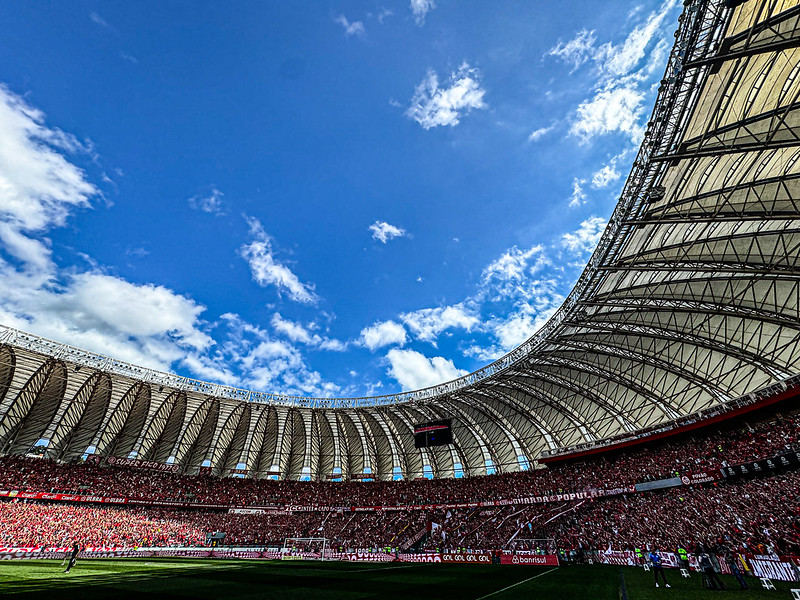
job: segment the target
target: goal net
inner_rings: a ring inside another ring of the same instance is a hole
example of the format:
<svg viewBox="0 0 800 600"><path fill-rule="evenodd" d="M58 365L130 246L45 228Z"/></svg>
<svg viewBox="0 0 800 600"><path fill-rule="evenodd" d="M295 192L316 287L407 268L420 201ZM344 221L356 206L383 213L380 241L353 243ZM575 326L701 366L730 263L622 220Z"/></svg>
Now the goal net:
<svg viewBox="0 0 800 600"><path fill-rule="evenodd" d="M521 538L517 537L508 545L507 549L513 550L519 552L523 552L527 551L538 554L557 554L557 546L553 538Z"/></svg>
<svg viewBox="0 0 800 600"><path fill-rule="evenodd" d="M295 537L287 537L284 542L281 552L281 556L282 560L325 560L325 555L328 548L329 539L321 537L307 537L303 538Z"/></svg>

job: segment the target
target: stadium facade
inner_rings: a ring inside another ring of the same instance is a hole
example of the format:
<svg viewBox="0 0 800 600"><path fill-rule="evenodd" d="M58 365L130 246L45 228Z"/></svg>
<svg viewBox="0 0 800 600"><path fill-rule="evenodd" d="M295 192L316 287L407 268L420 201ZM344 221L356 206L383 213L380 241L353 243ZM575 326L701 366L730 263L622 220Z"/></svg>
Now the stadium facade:
<svg viewBox="0 0 800 600"><path fill-rule="evenodd" d="M341 399L292 397L238 389L157 372L0 326L0 453L27 454L40 439L49 439L46 456L69 461L93 448L97 455L176 463L187 474L205 467L219 475L275 476L288 479L448 477L520 470L545 453L557 453L680 422L697 413L722 411L797 383L800 357L800 6L789 0L686 0L665 72L643 142L606 231L577 284L557 313L529 340L498 361L463 378L430 388L389 396ZM414 448L415 424L453 417L453 444L432 448Z"/></svg>

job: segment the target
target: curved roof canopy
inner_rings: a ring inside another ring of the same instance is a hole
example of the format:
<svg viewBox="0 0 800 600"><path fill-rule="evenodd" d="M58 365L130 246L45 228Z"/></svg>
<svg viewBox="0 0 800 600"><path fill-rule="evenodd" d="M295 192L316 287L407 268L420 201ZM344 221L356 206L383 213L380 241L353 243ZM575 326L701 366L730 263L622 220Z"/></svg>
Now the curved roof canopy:
<svg viewBox="0 0 800 600"><path fill-rule="evenodd" d="M797 374L800 354L800 6L790 0L687 0L644 140L604 236L573 291L553 318L528 341L495 363L458 380L427 389L390 396L352 399L297 398L230 388L144 369L0 326L0 452L25 453L41 438L49 439L48 455L62 460L80 456L92 445L100 455L176 461L188 473L207 465L223 476L243 464L249 476L322 479L367 474L380 478L476 474L522 469L543 451L585 443L645 428L736 399ZM433 449L414 449L413 424L452 416L454 444Z"/></svg>

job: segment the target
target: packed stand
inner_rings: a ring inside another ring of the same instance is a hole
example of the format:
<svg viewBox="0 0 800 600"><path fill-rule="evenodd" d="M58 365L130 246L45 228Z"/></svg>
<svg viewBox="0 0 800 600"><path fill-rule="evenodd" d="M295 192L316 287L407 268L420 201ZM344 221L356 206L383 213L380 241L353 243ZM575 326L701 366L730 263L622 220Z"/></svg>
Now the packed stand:
<svg viewBox="0 0 800 600"><path fill-rule="evenodd" d="M62 465L50 460L12 456L0 457L0 490L52 492L237 506L276 506L263 514L236 514L218 510L180 510L152 507L128 508L0 501L0 545L59 545L77 538L91 546L204 545L209 532L226 531L226 545L273 545L289 537L327 537L334 549L358 551L386 547L426 550L529 548L543 538L554 538L562 548L629 548L645 541L665 547L693 543L723 543L743 550L754 549L800 554L799 496L800 476L797 472L759 480L574 501L512 506L351 512L347 506L395 507L507 499L621 486L770 457L798 447L800 424L796 418L780 419L756 426L675 441L633 451L547 468L495 476L396 482L307 482L191 476L93 464ZM298 512L282 509L294 505L344 508Z"/></svg>
<svg viewBox="0 0 800 600"><path fill-rule="evenodd" d="M318 511L289 514L249 514L145 508L118 508L17 501L0 503L0 546L60 546L75 540L90 546L180 546L205 545L207 533L225 531L225 545L276 546L288 537L327 537L331 549L345 551L367 551L385 547L445 551L464 549L531 549L542 539L553 539L560 548L581 550L628 549L647 545L664 549L701 544L709 546L721 545L733 550L761 554L772 553L800 555L800 472L796 471L764 479L655 492L629 494L616 497L534 505L491 508L408 510L364 513L336 511Z"/></svg>
<svg viewBox="0 0 800 600"><path fill-rule="evenodd" d="M276 506L299 505L342 506L398 506L507 499L529 495L541 495L622 486L679 475L686 472L718 468L760 458L770 457L800 445L800 423L797 418L787 418L732 432L719 432L699 438L684 439L626 453L515 473L454 479L396 481L306 482L232 477L220 478L207 475L190 476L123 467L100 466L92 464L62 465L50 460L12 456L0 457L0 489L78 494L239 506Z"/></svg>

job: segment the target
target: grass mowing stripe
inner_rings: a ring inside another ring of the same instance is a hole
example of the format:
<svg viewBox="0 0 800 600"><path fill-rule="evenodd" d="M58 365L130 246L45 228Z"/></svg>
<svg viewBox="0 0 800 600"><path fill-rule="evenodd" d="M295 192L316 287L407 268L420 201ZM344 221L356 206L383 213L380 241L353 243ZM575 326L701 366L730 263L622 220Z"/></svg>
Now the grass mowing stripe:
<svg viewBox="0 0 800 600"><path fill-rule="evenodd" d="M483 596L476 600L482 600L515 587L522 584L542 576L547 574L558 569L558 567L549 570L522 581L516 583L506 587L502 589Z"/></svg>

